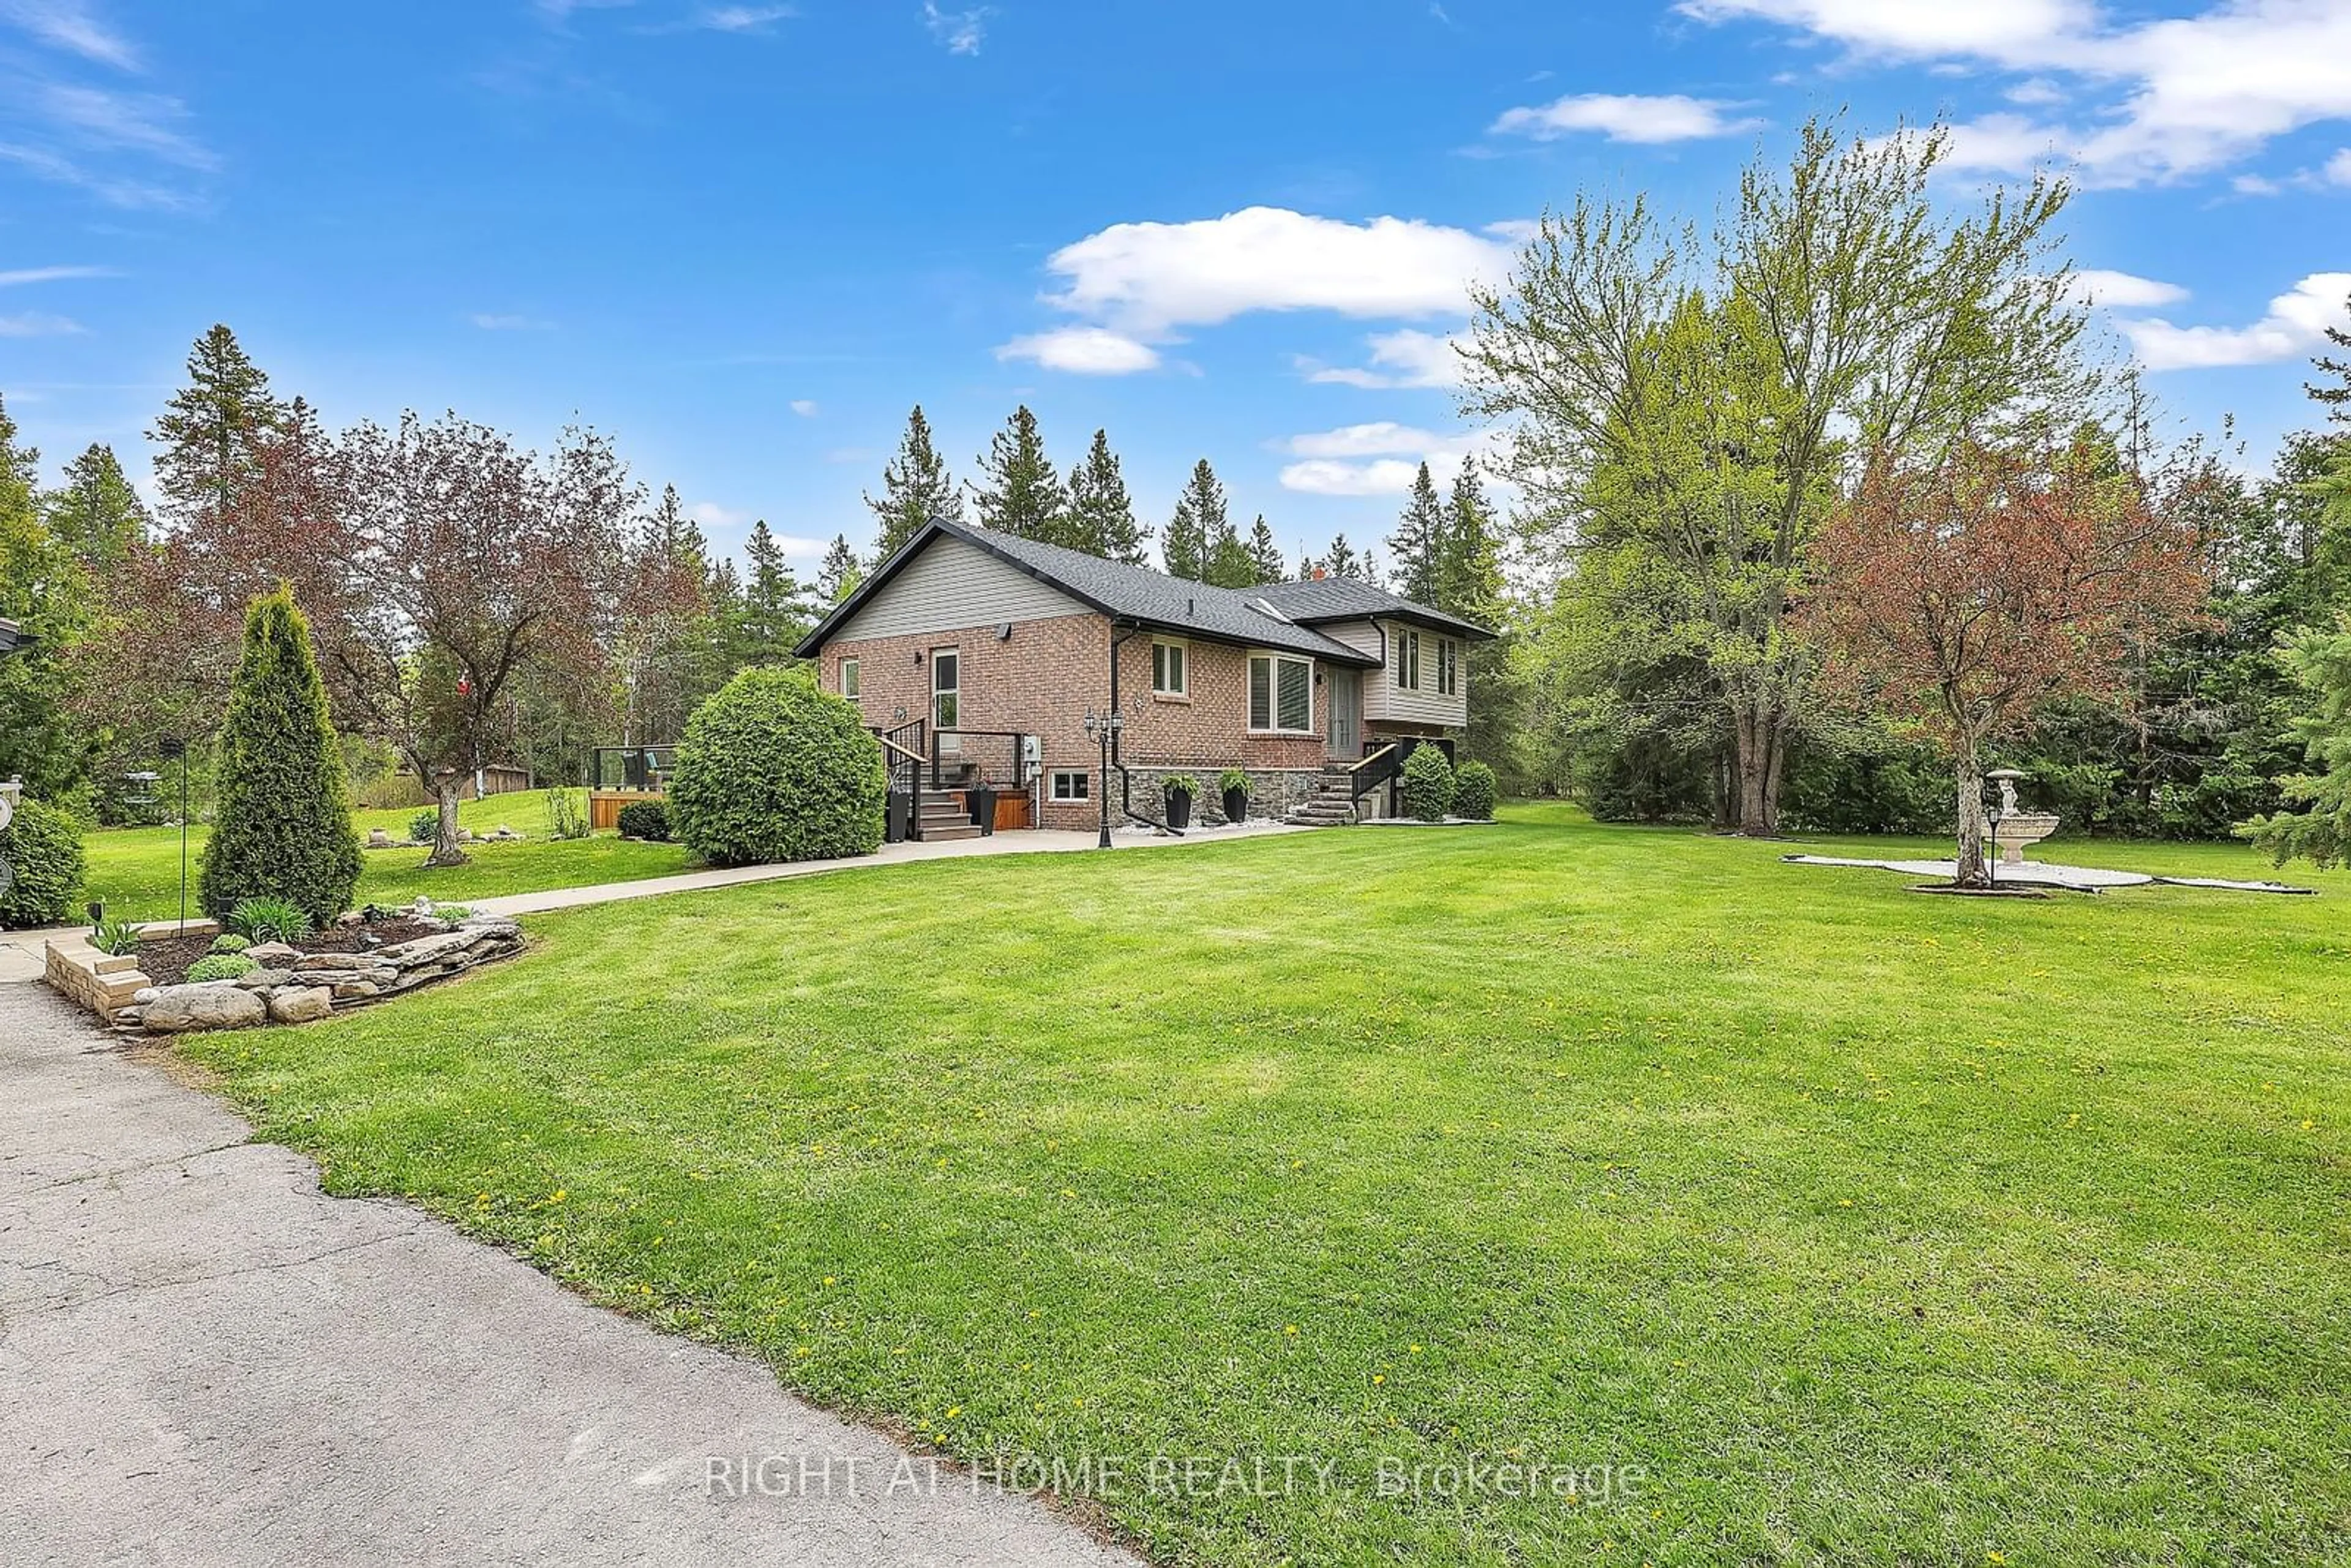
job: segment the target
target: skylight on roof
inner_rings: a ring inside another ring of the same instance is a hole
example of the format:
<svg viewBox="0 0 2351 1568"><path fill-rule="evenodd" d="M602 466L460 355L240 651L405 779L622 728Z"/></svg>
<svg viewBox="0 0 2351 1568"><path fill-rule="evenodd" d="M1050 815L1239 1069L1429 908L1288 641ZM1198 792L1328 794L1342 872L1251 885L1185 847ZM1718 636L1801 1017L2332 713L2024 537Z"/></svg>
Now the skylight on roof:
<svg viewBox="0 0 2351 1568"><path fill-rule="evenodd" d="M1282 624L1292 624L1290 619L1277 610L1268 601L1260 598L1251 598L1245 601L1248 607Z"/></svg>

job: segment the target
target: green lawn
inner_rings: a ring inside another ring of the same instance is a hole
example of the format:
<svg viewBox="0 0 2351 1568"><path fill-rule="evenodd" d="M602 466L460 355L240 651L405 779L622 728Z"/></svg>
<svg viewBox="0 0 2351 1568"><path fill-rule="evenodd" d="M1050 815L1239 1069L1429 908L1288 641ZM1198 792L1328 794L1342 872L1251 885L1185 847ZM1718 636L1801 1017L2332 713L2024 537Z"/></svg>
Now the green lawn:
<svg viewBox="0 0 2351 1568"><path fill-rule="evenodd" d="M460 823L478 832L504 824L529 837L524 843L473 845L473 864L431 870L423 865L426 852L413 847L367 852L357 901L404 904L420 894L457 902L519 893L674 874L690 868L682 846L624 841L610 832L571 841L548 839L545 792L529 790L461 804ZM89 862L84 898L105 900L110 917L166 919L179 914L181 838L176 828L94 831L85 841ZM381 827L403 838L417 809L355 812L359 831ZM193 907L196 860L208 831L200 825L189 834L189 882Z"/></svg>
<svg viewBox="0 0 2351 1568"><path fill-rule="evenodd" d="M2157 888L2026 904L1917 897L1894 874L1781 866L1782 846L1593 826L1562 808L1531 808L1493 831L1356 830L1155 852L970 860L872 870L534 917L531 956L409 1000L307 1029L191 1039L268 1136L316 1153L335 1192L401 1194L528 1257L600 1302L765 1358L790 1388L964 1458L1176 1456L1316 1456L1336 1464L1329 1490L1170 1497L1132 1479L1105 1505L1124 1535L1165 1562L2256 1563L2351 1561L2351 875L2324 875L2314 900ZM1634 1497L1379 1496L1379 1469L1468 1459L1637 1469ZM2241 848L2063 845L2067 857L2237 876L2265 869Z"/></svg>

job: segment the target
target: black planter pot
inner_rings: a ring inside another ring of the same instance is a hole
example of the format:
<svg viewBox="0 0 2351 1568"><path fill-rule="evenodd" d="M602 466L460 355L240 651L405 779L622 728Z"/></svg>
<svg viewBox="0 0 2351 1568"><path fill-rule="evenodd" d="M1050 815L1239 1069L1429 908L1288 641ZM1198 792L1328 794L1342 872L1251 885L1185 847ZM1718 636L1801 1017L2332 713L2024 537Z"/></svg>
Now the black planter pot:
<svg viewBox="0 0 2351 1568"><path fill-rule="evenodd" d="M1192 800L1190 794L1170 790L1165 797L1167 822L1170 828L1178 831L1186 830L1190 823Z"/></svg>
<svg viewBox="0 0 2351 1568"><path fill-rule="evenodd" d="M978 786L966 791L967 799L974 822L980 830L982 836L991 836L995 831L998 792L990 786Z"/></svg>
<svg viewBox="0 0 2351 1568"><path fill-rule="evenodd" d="M1228 789L1224 790L1222 798L1224 813L1228 821L1238 824L1246 820L1249 803L1249 792L1244 789Z"/></svg>

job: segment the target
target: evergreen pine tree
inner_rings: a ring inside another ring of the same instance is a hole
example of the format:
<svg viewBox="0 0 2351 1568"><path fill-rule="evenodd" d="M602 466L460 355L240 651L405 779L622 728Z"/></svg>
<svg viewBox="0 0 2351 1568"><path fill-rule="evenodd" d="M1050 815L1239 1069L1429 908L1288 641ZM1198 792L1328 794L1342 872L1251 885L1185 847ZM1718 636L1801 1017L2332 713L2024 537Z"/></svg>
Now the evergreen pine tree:
<svg viewBox="0 0 2351 1568"><path fill-rule="evenodd" d="M1104 431L1097 429L1086 457L1073 469L1070 477L1067 538L1058 541L1109 559L1144 565L1148 531L1138 523L1116 455L1110 450Z"/></svg>
<svg viewBox="0 0 2351 1568"><path fill-rule="evenodd" d="M202 906L217 916L248 896L290 899L323 926L349 908L360 870L360 847L350 820L348 780L306 620L283 585L255 601L248 611L243 652L219 739L217 800L213 831L203 855L199 886Z"/></svg>
<svg viewBox="0 0 2351 1568"><path fill-rule="evenodd" d="M1397 591L1403 597L1426 604L1437 605L1438 560L1443 550L1446 519L1427 463L1422 462L1414 481L1406 507L1387 543L1397 564Z"/></svg>
<svg viewBox="0 0 2351 1568"><path fill-rule="evenodd" d="M862 575L859 559L843 535L836 535L820 565L815 586L816 598L820 608L828 609L847 597L858 586Z"/></svg>
<svg viewBox="0 0 2351 1568"><path fill-rule="evenodd" d="M864 499L877 518L878 530L872 559L878 566L931 520L963 521L964 510L961 493L935 449L928 422L918 404L913 410L897 455L883 470L884 491L879 498L868 492Z"/></svg>
<svg viewBox="0 0 2351 1568"><path fill-rule="evenodd" d="M741 647L742 662L747 664L787 664L792 660L792 649L812 624L806 594L786 559L781 547L763 518L754 524L745 549L749 568L744 579Z"/></svg>
<svg viewBox="0 0 2351 1568"><path fill-rule="evenodd" d="M1035 415L1022 404L992 440L990 449L978 462L982 477L973 486L980 524L985 527L1018 537L1054 543L1071 543L1068 527L1070 498L1045 451Z"/></svg>
<svg viewBox="0 0 2351 1568"><path fill-rule="evenodd" d="M44 514L50 533L89 568L112 567L125 560L135 545L147 538L151 525L146 507L121 471L111 447L95 443L65 468L65 485L44 498Z"/></svg>
<svg viewBox="0 0 2351 1568"><path fill-rule="evenodd" d="M1249 538L1249 546L1255 580L1259 585L1281 582L1288 576L1285 560L1265 517L1260 513L1256 518Z"/></svg>
<svg viewBox="0 0 2351 1568"><path fill-rule="evenodd" d="M266 374L252 363L226 325L215 325L194 344L186 365L191 383L172 395L147 437L163 446L154 464L156 479L172 512L183 519L223 517L233 511L258 473L260 445L286 416L286 406L269 392Z"/></svg>
<svg viewBox="0 0 2351 1568"><path fill-rule="evenodd" d="M1229 588L1252 587L1258 580L1256 559L1228 520L1220 523L1210 539L1205 580L1213 585Z"/></svg>
<svg viewBox="0 0 2351 1568"><path fill-rule="evenodd" d="M1326 574L1333 578L1358 579L1361 574L1356 557L1345 535L1342 532L1334 535L1326 555L1320 564Z"/></svg>
<svg viewBox="0 0 2351 1568"><path fill-rule="evenodd" d="M1501 543L1475 459L1466 460L1454 482L1446 513L1433 580L1434 597L1423 601L1490 628L1499 624L1505 583L1500 563Z"/></svg>
<svg viewBox="0 0 2351 1568"><path fill-rule="evenodd" d="M2351 423L2351 354L2340 359L2320 354L2313 359L2314 367L2324 374L2335 378L2336 385L2305 384L2305 389L2311 397L2326 408L2330 421ZM2351 329L2331 325L2323 329L2327 340L2338 350L2351 350Z"/></svg>
<svg viewBox="0 0 2351 1568"><path fill-rule="evenodd" d="M1172 577L1206 581L1211 562L1211 549L1221 534L1229 533L1226 492L1205 457L1196 463L1161 541L1165 569Z"/></svg>

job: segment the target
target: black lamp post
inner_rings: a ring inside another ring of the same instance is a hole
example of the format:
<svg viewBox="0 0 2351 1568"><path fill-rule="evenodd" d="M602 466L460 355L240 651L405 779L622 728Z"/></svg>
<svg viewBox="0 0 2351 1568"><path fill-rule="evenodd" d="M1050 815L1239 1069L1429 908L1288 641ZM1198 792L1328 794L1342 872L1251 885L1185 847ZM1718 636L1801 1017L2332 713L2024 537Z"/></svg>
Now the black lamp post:
<svg viewBox="0 0 2351 1568"><path fill-rule="evenodd" d="M1098 848L1113 848L1108 795L1108 777L1115 737L1123 729L1126 721L1123 712L1113 709L1108 715L1099 716L1090 710L1082 720L1088 736L1096 739L1101 748L1101 767L1099 787L1100 824Z"/></svg>

